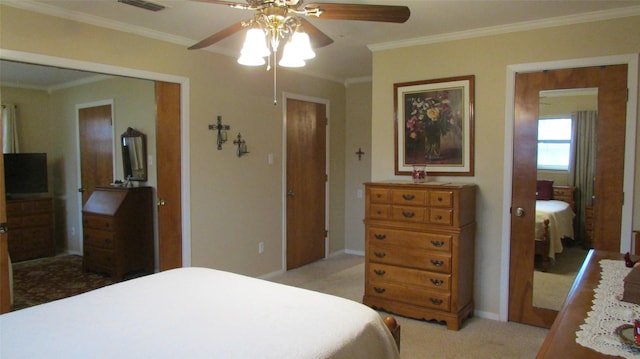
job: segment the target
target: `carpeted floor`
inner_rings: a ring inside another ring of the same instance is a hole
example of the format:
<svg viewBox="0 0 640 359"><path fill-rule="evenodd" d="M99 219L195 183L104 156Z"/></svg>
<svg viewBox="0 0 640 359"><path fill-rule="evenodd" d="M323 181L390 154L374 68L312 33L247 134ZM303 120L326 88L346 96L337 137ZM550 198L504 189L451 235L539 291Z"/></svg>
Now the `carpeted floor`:
<svg viewBox="0 0 640 359"><path fill-rule="evenodd" d="M551 309L559 311L562 307L569 291L581 266L588 251L578 246L572 247L565 247L563 253L558 254L554 263L550 264L547 272L543 272L538 270L534 270L533 293L533 305L537 307Z"/></svg>
<svg viewBox="0 0 640 359"><path fill-rule="evenodd" d="M72 296L114 283L108 276L86 272L82 270L82 256L66 255L13 263L13 271L14 299L12 310L16 310Z"/></svg>

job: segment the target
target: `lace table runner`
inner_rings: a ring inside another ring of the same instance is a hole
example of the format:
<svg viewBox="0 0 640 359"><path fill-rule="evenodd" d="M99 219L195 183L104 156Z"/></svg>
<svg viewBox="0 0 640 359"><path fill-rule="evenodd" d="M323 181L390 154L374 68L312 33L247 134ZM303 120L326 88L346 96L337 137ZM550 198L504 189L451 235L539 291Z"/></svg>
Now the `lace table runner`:
<svg viewBox="0 0 640 359"><path fill-rule="evenodd" d="M624 266L624 262L619 260L608 260L604 259L599 262L602 269L600 282L595 290L593 302L591 310L587 315L585 322L576 333L576 342L581 345L607 355L620 356L626 358L640 358L640 350L623 343L615 332L616 328L624 324L633 324L635 319L640 319L640 306L632 303L621 301L624 288L624 279L631 269Z"/></svg>

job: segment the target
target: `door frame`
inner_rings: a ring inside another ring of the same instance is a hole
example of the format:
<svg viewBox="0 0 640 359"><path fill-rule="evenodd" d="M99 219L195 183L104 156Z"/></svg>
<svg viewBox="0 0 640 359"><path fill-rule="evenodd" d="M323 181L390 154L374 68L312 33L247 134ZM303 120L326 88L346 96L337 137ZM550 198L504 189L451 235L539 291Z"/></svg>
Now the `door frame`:
<svg viewBox="0 0 640 359"><path fill-rule="evenodd" d="M108 105L111 107L112 140L113 138L112 144L112 178L115 178L116 174L116 138L114 122L115 113L114 103L114 99L106 99L87 103L75 104L76 128L75 127L76 134L76 156L77 154L76 163L78 164L77 169L77 182L82 188L82 178L80 142L80 110L82 109ZM84 196L79 195L77 205L78 205L78 209L77 213L79 213L78 220L75 226L77 228L78 238L83 238L83 228L81 216L83 205L82 201ZM79 252L71 251L72 254L77 254L82 255L84 241L79 240Z"/></svg>
<svg viewBox="0 0 640 359"><path fill-rule="evenodd" d="M287 92L283 92L282 97L283 108L282 145L282 184L281 188L282 206L282 271L285 272L287 267L287 198L285 194L287 193L287 179L286 175L287 171L287 160L286 156L287 144L287 99L317 103L325 105L327 121L327 126L325 134L325 170L328 178L325 184L325 227L328 231L330 227L330 185L331 181L330 168L330 128L331 123L330 112L330 100ZM325 259L329 256L329 247L331 232L330 230L325 238Z"/></svg>
<svg viewBox="0 0 640 359"><path fill-rule="evenodd" d="M500 293L499 320L508 321L509 297L509 289L511 216L510 211L512 196L513 132L514 128L515 88L515 79L516 73L607 65L624 64L628 66L627 80L628 96L626 116L625 147L624 178L623 190L624 194L622 215L620 251L632 251L631 235L634 198L636 128L638 97L638 54L607 56L534 63L507 65L505 116L505 137L504 160L502 232Z"/></svg>
<svg viewBox="0 0 640 359"><path fill-rule="evenodd" d="M186 77L162 73L117 66L38 54L0 48L0 59L13 61L17 61L39 65L67 68L118 76L130 77L155 81L161 81L180 84L180 97L181 105L180 109L181 145L181 205L182 227L182 267L191 267L191 232L190 209L190 184L189 177L190 169L189 134L190 94L190 80Z"/></svg>

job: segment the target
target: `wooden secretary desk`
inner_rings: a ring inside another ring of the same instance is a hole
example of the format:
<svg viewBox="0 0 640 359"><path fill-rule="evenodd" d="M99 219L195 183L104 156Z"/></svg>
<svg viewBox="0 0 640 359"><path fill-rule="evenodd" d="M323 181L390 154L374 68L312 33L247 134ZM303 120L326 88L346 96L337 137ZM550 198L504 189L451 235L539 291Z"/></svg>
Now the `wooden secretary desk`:
<svg viewBox="0 0 640 359"><path fill-rule="evenodd" d="M122 280L125 274L133 272L142 271L149 273L153 272L154 266L153 196L151 187L117 187L97 187L83 208L83 268L88 271L107 273L115 280Z"/></svg>

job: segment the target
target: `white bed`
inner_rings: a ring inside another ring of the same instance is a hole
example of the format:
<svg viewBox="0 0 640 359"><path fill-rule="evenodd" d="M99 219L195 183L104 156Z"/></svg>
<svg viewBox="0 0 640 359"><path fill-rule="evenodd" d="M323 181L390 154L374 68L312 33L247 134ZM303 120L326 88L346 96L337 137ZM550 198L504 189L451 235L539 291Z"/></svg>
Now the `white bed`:
<svg viewBox="0 0 640 359"><path fill-rule="evenodd" d="M17 358L270 358L278 359L295 358L348 358L352 359L399 358L398 349L392 336L377 312L355 301L216 270L200 268L181 268L119 283L77 296L5 314L0 316L0 357L4 359Z"/></svg>
<svg viewBox="0 0 640 359"><path fill-rule="evenodd" d="M548 256L551 260L555 260L555 254L562 253L563 249L562 238L574 238L573 221L575 214L569 203L557 200L536 200L536 240L542 239L544 235L544 220L548 218L549 244Z"/></svg>

